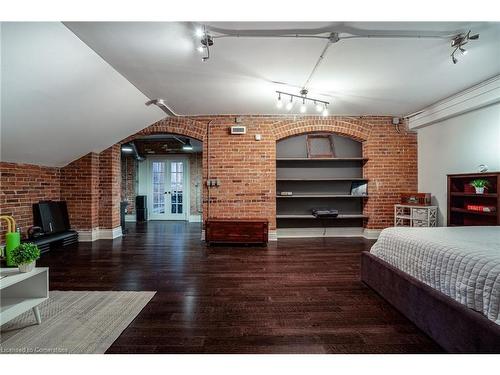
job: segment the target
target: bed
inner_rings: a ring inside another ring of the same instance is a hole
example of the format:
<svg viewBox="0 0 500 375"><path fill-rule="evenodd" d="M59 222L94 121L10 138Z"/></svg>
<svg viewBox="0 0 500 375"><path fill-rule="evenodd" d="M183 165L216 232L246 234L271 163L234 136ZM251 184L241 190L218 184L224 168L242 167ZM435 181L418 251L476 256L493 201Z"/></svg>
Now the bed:
<svg viewBox="0 0 500 375"><path fill-rule="evenodd" d="M451 227L429 228L407 228L400 227L384 229L370 252L362 253L362 280L405 315L446 350L450 352L463 353L500 352L500 227Z"/></svg>

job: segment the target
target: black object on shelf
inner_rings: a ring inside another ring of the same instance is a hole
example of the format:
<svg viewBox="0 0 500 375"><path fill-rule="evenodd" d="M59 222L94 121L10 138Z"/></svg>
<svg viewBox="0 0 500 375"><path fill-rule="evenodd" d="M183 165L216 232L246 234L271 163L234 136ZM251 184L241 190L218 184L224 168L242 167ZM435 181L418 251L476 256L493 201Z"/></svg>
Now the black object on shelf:
<svg viewBox="0 0 500 375"><path fill-rule="evenodd" d="M122 230L122 234L125 234L129 231L125 228L125 217L128 205L128 202L126 201L121 201L120 204L120 223Z"/></svg>
<svg viewBox="0 0 500 375"><path fill-rule="evenodd" d="M136 208L136 221L139 222L146 222L148 219L148 215L147 208Z"/></svg>
<svg viewBox="0 0 500 375"><path fill-rule="evenodd" d="M78 241L78 233L71 229L66 201L41 201L33 205L33 210L34 226L40 228L35 231L31 231L29 241L35 243L39 248L42 253L61 246L66 246Z"/></svg>
<svg viewBox="0 0 500 375"><path fill-rule="evenodd" d="M147 207L147 196L145 195L137 195L135 199L136 207L136 209L146 209Z"/></svg>
<svg viewBox="0 0 500 375"><path fill-rule="evenodd" d="M338 210L334 209L324 208L316 208L311 210L314 217L322 219L331 218L337 218L339 213Z"/></svg>

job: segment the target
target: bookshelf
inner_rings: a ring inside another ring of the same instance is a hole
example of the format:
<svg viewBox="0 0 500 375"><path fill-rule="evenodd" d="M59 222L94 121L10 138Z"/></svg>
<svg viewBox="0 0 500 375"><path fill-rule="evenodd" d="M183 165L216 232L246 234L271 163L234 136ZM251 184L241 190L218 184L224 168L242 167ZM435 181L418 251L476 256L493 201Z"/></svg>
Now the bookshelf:
<svg viewBox="0 0 500 375"><path fill-rule="evenodd" d="M352 186L366 185L368 181L363 175L363 167L368 159L362 156L362 143L333 133L328 134L333 152L333 156L313 157L308 157L308 135L318 133L309 133L283 139L277 142L276 155L276 204L278 237L285 233L302 233L306 236L308 232L321 236L327 233L317 229L324 228L336 228L335 233L341 233L344 227L350 234L354 228L363 228L363 221L368 218L363 213L364 205L369 197L368 195L351 195ZM318 219L312 215L312 208L330 208L339 210L339 217L330 219ZM282 195L283 191L292 195Z"/></svg>
<svg viewBox="0 0 500 375"><path fill-rule="evenodd" d="M487 173L448 174L448 215L447 222L448 226L483 226L500 225L499 206L500 208L500 196L498 191L500 184L500 172L491 172ZM470 182L476 179L483 179L487 180L489 184L487 190L482 194L476 194L473 187L470 186ZM476 209L469 209L472 207L476 207Z"/></svg>

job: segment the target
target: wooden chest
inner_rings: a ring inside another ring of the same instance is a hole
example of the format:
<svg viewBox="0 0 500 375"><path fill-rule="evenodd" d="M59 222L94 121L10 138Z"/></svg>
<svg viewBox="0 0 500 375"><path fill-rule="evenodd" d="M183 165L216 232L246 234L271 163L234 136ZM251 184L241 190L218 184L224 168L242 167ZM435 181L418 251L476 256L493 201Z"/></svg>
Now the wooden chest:
<svg viewBox="0 0 500 375"><path fill-rule="evenodd" d="M206 221L205 227L206 241L208 244L213 243L232 243L255 244L266 244L268 241L268 220L264 219L211 219Z"/></svg>

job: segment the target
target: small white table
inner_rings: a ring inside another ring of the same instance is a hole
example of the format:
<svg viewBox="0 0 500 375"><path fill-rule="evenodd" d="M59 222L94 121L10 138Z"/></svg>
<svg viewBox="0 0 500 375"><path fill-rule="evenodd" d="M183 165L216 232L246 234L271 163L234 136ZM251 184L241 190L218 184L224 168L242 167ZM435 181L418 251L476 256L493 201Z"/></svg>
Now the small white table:
<svg viewBox="0 0 500 375"><path fill-rule="evenodd" d="M37 324L41 324L41 319L38 306L49 297L48 282L49 269L44 267L39 267L28 273L20 273L17 268L4 268L0 269L0 275L5 277L0 278L0 326L4 324L32 308Z"/></svg>
<svg viewBox="0 0 500 375"><path fill-rule="evenodd" d="M422 206L412 205L396 204L394 207L394 226L427 227L437 227L437 206Z"/></svg>

